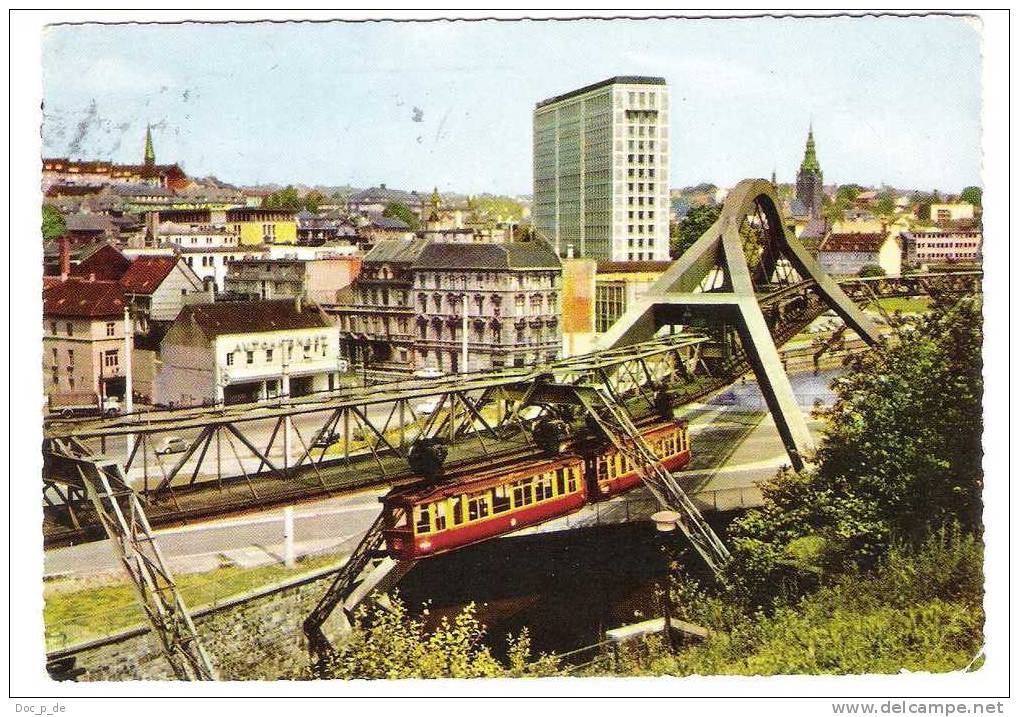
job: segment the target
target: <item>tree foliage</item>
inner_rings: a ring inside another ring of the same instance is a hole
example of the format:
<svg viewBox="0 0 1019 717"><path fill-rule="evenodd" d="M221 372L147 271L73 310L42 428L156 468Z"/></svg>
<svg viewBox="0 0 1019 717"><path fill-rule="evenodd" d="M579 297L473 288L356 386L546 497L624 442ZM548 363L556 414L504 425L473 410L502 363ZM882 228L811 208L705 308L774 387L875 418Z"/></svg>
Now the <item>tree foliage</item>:
<svg viewBox="0 0 1019 717"><path fill-rule="evenodd" d="M475 604L468 605L450 621L443 616L435 630L428 631L422 621L414 618L400 599L392 598L390 610L376 610L371 615L363 608L356 613L352 633L331 658L325 669L326 677L344 679L411 679L546 676L556 674L559 663L555 657L546 655L532 657L529 637L526 630L516 637L509 636L506 663L499 662L484 643L486 628L477 620Z"/></svg>
<svg viewBox="0 0 1019 717"><path fill-rule="evenodd" d="M734 522L730 533L734 556L727 578L736 595L748 605L767 606L784 591L797 592L803 572L795 554L798 540L809 537L819 541L809 560L812 568L825 573L873 566L896 539L915 544L940 526L957 520L966 532L980 531L982 434L981 307L977 300L967 298L954 305L937 304L932 312L902 323L899 340L857 357L846 373L832 384L837 399L832 407L821 412L829 424L814 467L799 474L786 471L762 487L764 505Z"/></svg>
<svg viewBox="0 0 1019 717"><path fill-rule="evenodd" d="M62 237L64 235L66 228L64 217L56 207L46 204L42 204L42 224L41 229L44 240L48 241Z"/></svg>
<svg viewBox="0 0 1019 717"><path fill-rule="evenodd" d="M886 274L885 270L880 266L875 264L867 264L862 267L859 272L859 277L876 277L885 276Z"/></svg>
<svg viewBox="0 0 1019 717"><path fill-rule="evenodd" d="M303 202L304 208L311 212L317 212L320 205L325 200L325 196L320 192L316 190L311 190L304 195Z"/></svg>
<svg viewBox="0 0 1019 717"><path fill-rule="evenodd" d="M394 218L399 219L409 226L411 231L416 231L419 224L418 216L407 205L397 202L391 202L383 209L382 216L389 218Z"/></svg>
<svg viewBox="0 0 1019 717"><path fill-rule="evenodd" d="M678 224L673 224L670 228L670 256L674 259L679 258L709 228L713 225L720 215L721 211L721 205L700 205L692 208Z"/></svg>
<svg viewBox="0 0 1019 717"><path fill-rule="evenodd" d="M262 201L262 207L269 209L283 209L296 211L303 208L304 204L297 191L292 185L288 186L280 190L275 191L264 197Z"/></svg>
<svg viewBox="0 0 1019 717"><path fill-rule="evenodd" d="M964 189L960 195L960 199L973 205L979 208L982 204L982 188L975 186L969 186Z"/></svg>

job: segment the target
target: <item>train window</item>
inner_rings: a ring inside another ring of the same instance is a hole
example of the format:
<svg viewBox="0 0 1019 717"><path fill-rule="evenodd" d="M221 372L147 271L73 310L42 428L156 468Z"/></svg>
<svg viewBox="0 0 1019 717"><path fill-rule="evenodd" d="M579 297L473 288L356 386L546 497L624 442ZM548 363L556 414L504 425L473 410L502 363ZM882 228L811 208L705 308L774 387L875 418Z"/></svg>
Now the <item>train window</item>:
<svg viewBox="0 0 1019 717"><path fill-rule="evenodd" d="M427 504L414 507L415 521L415 532L421 534L430 532L430 505Z"/></svg>
<svg viewBox="0 0 1019 717"><path fill-rule="evenodd" d="M546 473L538 476L535 482L535 501L547 500L553 496L553 473Z"/></svg>
<svg viewBox="0 0 1019 717"><path fill-rule="evenodd" d="M513 500L515 508L528 505L534 502L531 481L529 480L519 481L513 484Z"/></svg>
<svg viewBox="0 0 1019 717"><path fill-rule="evenodd" d="M479 520L488 516L490 512L487 498L487 494L475 494L468 497L468 520L472 521Z"/></svg>
<svg viewBox="0 0 1019 717"><path fill-rule="evenodd" d="M460 496L457 496L449 499L453 508L452 512L454 525L458 525L464 523L464 518L463 503Z"/></svg>
<svg viewBox="0 0 1019 717"><path fill-rule="evenodd" d="M445 506L444 502L437 502L433 504L434 512L434 525L435 531L446 530L446 519Z"/></svg>
<svg viewBox="0 0 1019 717"><path fill-rule="evenodd" d="M508 489L506 485L500 485L492 489L491 493L492 507L493 513L500 513L509 510L511 506Z"/></svg>
<svg viewBox="0 0 1019 717"><path fill-rule="evenodd" d="M567 489L569 493L573 493L577 491L578 485L578 478L580 471L579 466L574 466L568 469L567 478Z"/></svg>
<svg viewBox="0 0 1019 717"><path fill-rule="evenodd" d="M564 495L566 492L566 483L565 474L570 469L560 466L556 471L556 490L558 495Z"/></svg>
<svg viewBox="0 0 1019 717"><path fill-rule="evenodd" d="M603 456L596 457L596 465L597 479L600 483L608 478L608 460Z"/></svg>

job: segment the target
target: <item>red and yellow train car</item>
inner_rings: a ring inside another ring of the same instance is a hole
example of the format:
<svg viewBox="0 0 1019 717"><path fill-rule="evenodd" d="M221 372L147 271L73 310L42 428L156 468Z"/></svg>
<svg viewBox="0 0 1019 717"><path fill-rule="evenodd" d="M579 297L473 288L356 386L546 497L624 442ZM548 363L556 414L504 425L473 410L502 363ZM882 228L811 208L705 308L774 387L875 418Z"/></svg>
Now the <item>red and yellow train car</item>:
<svg viewBox="0 0 1019 717"><path fill-rule="evenodd" d="M397 559L419 559L482 541L574 512L590 501L606 499L632 489L642 482L631 462L611 446L603 447L595 455L565 455L556 459L534 458L508 468L503 465L480 472L472 468L448 476L444 482L396 489L382 499L387 517L384 535L388 552ZM671 471L684 467L691 460L686 422L668 422L641 426L641 433L662 465Z"/></svg>
<svg viewBox="0 0 1019 717"><path fill-rule="evenodd" d="M613 447L610 447L587 460L586 471L591 483L589 490L591 500L600 500L609 498L632 489L641 484L641 479L630 460L621 454ZM689 463L691 456L686 422L670 422L640 428L642 435L663 467L670 471L682 469Z"/></svg>
<svg viewBox="0 0 1019 717"><path fill-rule="evenodd" d="M384 531L388 553L400 559L417 559L454 549L570 513L582 507L587 501L583 459L574 455L554 460L540 459L516 466L509 472L504 467L493 472L443 484L393 492L382 499L390 522Z"/></svg>

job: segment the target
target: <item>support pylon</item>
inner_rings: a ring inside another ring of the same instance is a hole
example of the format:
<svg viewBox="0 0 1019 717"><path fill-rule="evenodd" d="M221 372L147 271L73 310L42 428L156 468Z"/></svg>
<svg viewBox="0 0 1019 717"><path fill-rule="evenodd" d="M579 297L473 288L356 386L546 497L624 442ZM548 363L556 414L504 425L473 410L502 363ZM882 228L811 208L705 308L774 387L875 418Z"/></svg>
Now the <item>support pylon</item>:
<svg viewBox="0 0 1019 717"><path fill-rule="evenodd" d="M876 344L880 338L876 327L821 268L783 223L774 187L764 179L743 180L728 195L718 220L681 256L663 274L643 298L635 303L600 340L598 348L607 349L652 339L661 327L687 323L691 314L734 323L793 467L800 471L815 447L757 298L778 275L788 281L788 268L795 270L801 280L808 281L824 303L835 312L868 344ZM749 262L744 246L748 222L755 228L758 254Z"/></svg>

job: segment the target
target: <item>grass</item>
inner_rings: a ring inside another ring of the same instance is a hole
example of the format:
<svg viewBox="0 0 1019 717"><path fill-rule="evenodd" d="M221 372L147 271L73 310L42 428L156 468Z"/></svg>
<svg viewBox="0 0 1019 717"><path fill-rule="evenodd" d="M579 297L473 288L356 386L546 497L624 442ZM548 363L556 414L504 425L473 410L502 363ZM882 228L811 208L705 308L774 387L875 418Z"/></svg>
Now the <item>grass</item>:
<svg viewBox="0 0 1019 717"><path fill-rule="evenodd" d="M930 297L918 297L916 298L887 298L879 299L880 305L888 312L900 311L903 313L920 313L928 311L930 307Z"/></svg>
<svg viewBox="0 0 1019 717"><path fill-rule="evenodd" d="M44 617L47 650L53 650L114 634L126 629L148 625L133 585L126 578L67 578L46 583L44 590ZM176 575L175 581L189 610L216 605L238 595L313 572L339 562L339 555L331 554L300 558L296 570L277 564L255 568L225 567L206 573Z"/></svg>

